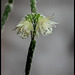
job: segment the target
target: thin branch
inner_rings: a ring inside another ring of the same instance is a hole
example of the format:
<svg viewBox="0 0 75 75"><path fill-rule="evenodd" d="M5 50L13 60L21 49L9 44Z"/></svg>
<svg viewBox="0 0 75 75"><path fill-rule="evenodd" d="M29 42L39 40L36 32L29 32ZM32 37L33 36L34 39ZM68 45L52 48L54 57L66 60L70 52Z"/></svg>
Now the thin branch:
<svg viewBox="0 0 75 75"><path fill-rule="evenodd" d="M8 16L11 11L13 4L13 0L8 0L8 2L5 8L1 21L1 29L2 29L4 25L6 20L7 20Z"/></svg>
<svg viewBox="0 0 75 75"><path fill-rule="evenodd" d="M33 23L34 30L31 34L31 43L30 44L28 53L27 58L25 71L25 75L29 75L31 66L33 55L36 44L36 41L34 40L35 36L35 26L36 28L35 24L36 26L35 18L32 19L34 20ZM30 0L31 12L32 13L36 13L36 5L35 0Z"/></svg>

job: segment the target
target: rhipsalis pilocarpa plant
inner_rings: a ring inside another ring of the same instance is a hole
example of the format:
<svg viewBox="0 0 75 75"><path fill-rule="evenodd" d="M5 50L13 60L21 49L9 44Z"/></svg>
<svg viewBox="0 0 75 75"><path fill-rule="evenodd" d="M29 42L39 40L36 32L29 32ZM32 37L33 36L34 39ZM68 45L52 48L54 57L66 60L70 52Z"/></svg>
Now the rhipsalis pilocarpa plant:
<svg viewBox="0 0 75 75"><path fill-rule="evenodd" d="M17 25L15 29L17 31L17 35L18 33L22 39L28 38L31 34L31 40L28 52L26 64L25 69L25 75L29 75L32 61L34 51L36 44L36 42L35 37L39 36L39 32L42 32L40 33L44 36L52 33L53 27L56 27L55 24L59 24L53 21L50 20L55 17L54 16L53 14L51 17L46 17L38 13L37 14L36 7L36 1L34 0L30 0L31 12L31 14L27 14L21 22Z"/></svg>
<svg viewBox="0 0 75 75"><path fill-rule="evenodd" d="M41 36L45 36L52 33L53 29L53 27L56 27L55 24L59 24L55 22L50 19L54 18L54 14L50 17L46 17L41 14L39 14L36 10L36 0L30 0L31 12L30 14L25 15L25 16L21 22L19 22L19 24L15 27L15 31L16 30L18 35L23 39L28 38L31 34L31 40L30 45L28 51L27 59L25 67L25 75L29 75L32 61L34 50L35 50L36 42L35 38L38 37L39 37L39 32L43 35ZM3 16L1 24L2 26L2 28L4 24L6 19L7 19L8 15L9 11L10 12L11 9L10 6L12 2L13 4L13 0L9 0L8 3L8 5L7 5L4 13Z"/></svg>

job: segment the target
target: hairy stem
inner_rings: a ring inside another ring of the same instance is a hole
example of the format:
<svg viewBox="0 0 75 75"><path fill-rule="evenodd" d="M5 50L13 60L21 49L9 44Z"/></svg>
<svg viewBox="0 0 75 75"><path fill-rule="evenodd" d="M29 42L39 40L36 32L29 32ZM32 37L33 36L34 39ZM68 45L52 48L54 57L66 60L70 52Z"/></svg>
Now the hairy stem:
<svg viewBox="0 0 75 75"><path fill-rule="evenodd" d="M36 44L36 41L34 40L35 36L36 32L35 34L35 29L36 25L35 19L32 20L34 20L33 23L34 31L32 32L31 33L31 43L30 44L28 53L27 58L25 71L25 75L29 75L31 66L33 55ZM31 12L32 13L36 13L36 5L35 0L30 0Z"/></svg>
<svg viewBox="0 0 75 75"><path fill-rule="evenodd" d="M12 6L13 4L13 0L8 0L8 2L5 8L1 21L1 29L2 29L4 25L6 20L7 20L8 16L11 11Z"/></svg>
<svg viewBox="0 0 75 75"><path fill-rule="evenodd" d="M35 40L31 40L31 41L28 53L27 60L26 64L25 75L29 75L31 66L33 55L36 44L36 41Z"/></svg>
<svg viewBox="0 0 75 75"><path fill-rule="evenodd" d="M35 0L30 0L31 11L32 13L36 13L36 4Z"/></svg>

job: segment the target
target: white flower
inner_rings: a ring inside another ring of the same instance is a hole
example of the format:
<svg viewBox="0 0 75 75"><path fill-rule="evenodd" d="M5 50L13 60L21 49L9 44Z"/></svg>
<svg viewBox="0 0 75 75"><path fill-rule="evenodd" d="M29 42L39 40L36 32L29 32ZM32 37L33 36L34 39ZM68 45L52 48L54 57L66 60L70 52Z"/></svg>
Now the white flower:
<svg viewBox="0 0 75 75"><path fill-rule="evenodd" d="M39 35L39 30L43 36L47 35L52 33L53 27L56 27L55 24L59 24L55 22L48 19L52 19L50 18L46 18L48 17L41 16L40 18L39 16L38 22L36 28L36 35Z"/></svg>
<svg viewBox="0 0 75 75"><path fill-rule="evenodd" d="M33 32L33 27L32 23L26 20L24 20L20 22L16 27L17 34L19 34L22 39L29 37L29 36L31 33L32 30Z"/></svg>
<svg viewBox="0 0 75 75"><path fill-rule="evenodd" d="M29 37L30 34L31 34L31 31L33 36L33 33L34 33L34 35L39 36L39 32L41 32L42 35L45 36L52 33L53 30L53 27L56 27L55 24L59 24L53 21L50 20L51 19L54 17L53 15L49 18L49 17L45 17L46 16L40 15L40 14L34 14L33 12L32 14L29 14L25 16L24 20L21 21L16 27L15 29L16 29L18 35L19 34L22 39ZM34 19L35 19L35 22L34 22ZM35 27L34 24L35 24ZM35 33L34 32L35 32Z"/></svg>

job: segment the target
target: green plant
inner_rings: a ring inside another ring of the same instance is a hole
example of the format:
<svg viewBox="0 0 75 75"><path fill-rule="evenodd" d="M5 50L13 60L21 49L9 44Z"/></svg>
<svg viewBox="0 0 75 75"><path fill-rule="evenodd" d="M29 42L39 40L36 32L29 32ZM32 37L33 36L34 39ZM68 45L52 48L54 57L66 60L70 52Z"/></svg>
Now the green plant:
<svg viewBox="0 0 75 75"><path fill-rule="evenodd" d="M13 2L15 1L11 0L8 0L8 3L7 3L2 17L1 22L1 29L2 29L4 25L6 20L7 20L9 13L10 13L13 6Z"/></svg>
<svg viewBox="0 0 75 75"><path fill-rule="evenodd" d="M16 26L14 30L16 30L18 35L21 35L19 36L23 39L28 38L31 34L31 39L30 46L29 46L27 58L25 70L25 75L29 75L32 61L33 55L35 49L36 43L35 37L37 37L38 36L39 38L39 32L41 32L42 36L45 36L52 33L53 27L56 27L55 24L59 24L53 21L50 20L55 17L54 16L53 14L51 17L46 17L38 13L37 14L36 7L36 1L34 0L30 0L31 12L31 14L29 14L25 15L24 19ZM9 0L7 5L5 9L5 11L2 18L1 24L2 28L5 23L5 19L6 20L8 16L8 12L9 13L11 9L10 5L13 4L13 0Z"/></svg>

